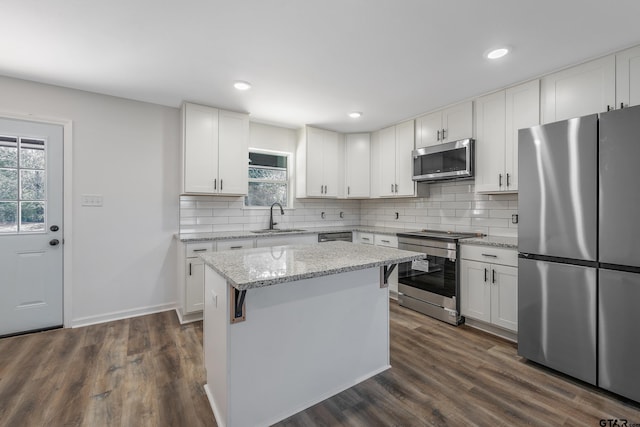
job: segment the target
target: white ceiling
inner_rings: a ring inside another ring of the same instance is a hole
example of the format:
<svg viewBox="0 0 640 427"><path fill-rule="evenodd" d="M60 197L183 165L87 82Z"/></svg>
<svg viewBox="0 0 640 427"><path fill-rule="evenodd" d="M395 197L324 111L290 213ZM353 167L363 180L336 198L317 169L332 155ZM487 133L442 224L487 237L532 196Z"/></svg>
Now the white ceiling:
<svg viewBox="0 0 640 427"><path fill-rule="evenodd" d="M634 0L267 0L0 0L0 74L176 107L184 100L251 113L252 120L294 127L309 124L345 132L373 130L473 96L640 43L640 1ZM482 56L489 48L505 44L512 46L513 54L491 63ZM252 90L238 93L231 85L237 79L252 82ZM362 111L364 116L356 120L347 117L348 111Z"/></svg>

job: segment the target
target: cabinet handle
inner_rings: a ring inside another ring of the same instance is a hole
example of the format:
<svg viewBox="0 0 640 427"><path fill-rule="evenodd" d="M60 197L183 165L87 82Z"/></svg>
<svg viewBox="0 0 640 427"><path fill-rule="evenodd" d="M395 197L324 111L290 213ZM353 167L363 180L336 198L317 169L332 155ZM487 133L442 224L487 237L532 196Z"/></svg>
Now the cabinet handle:
<svg viewBox="0 0 640 427"><path fill-rule="evenodd" d="M189 276L192 276L192 265L193 264L189 263Z"/></svg>
<svg viewBox="0 0 640 427"><path fill-rule="evenodd" d="M620 107L620 109L623 109L624 108L624 104L625 103L621 102Z"/></svg>
<svg viewBox="0 0 640 427"><path fill-rule="evenodd" d="M437 141L440 141L440 130L437 130Z"/></svg>
<svg viewBox="0 0 640 427"><path fill-rule="evenodd" d="M217 190L217 179L214 179L214 190Z"/></svg>
<svg viewBox="0 0 640 427"><path fill-rule="evenodd" d="M369 238L363 237L360 239L368 241L371 239Z"/></svg>
<svg viewBox="0 0 640 427"><path fill-rule="evenodd" d="M348 185L347 190L347 195L350 195L350 188Z"/></svg>
<svg viewBox="0 0 640 427"><path fill-rule="evenodd" d="M398 186L399 185L395 184L395 192L398 193Z"/></svg>
<svg viewBox="0 0 640 427"><path fill-rule="evenodd" d="M447 131L444 129L442 129L442 140L446 139L445 132Z"/></svg>
<svg viewBox="0 0 640 427"><path fill-rule="evenodd" d="M495 283L495 269L492 269L492 283Z"/></svg>
<svg viewBox="0 0 640 427"><path fill-rule="evenodd" d="M492 254L488 254L482 253L481 255L486 257L497 258L497 255Z"/></svg>
<svg viewBox="0 0 640 427"><path fill-rule="evenodd" d="M394 190L394 186L395 185L391 184L391 191L393 194Z"/></svg>
<svg viewBox="0 0 640 427"><path fill-rule="evenodd" d="M202 252L207 250L204 248L200 249L194 249L193 252Z"/></svg>
<svg viewBox="0 0 640 427"><path fill-rule="evenodd" d="M381 240L381 242L386 243L390 243L390 241L388 240Z"/></svg>
<svg viewBox="0 0 640 427"><path fill-rule="evenodd" d="M325 192L326 195L328 193L328 189L327 185L324 186Z"/></svg>
<svg viewBox="0 0 640 427"><path fill-rule="evenodd" d="M220 188L221 192L223 189L223 181L221 178L221 183Z"/></svg>
<svg viewBox="0 0 640 427"><path fill-rule="evenodd" d="M509 187L510 185L510 175L508 172L506 175L506 186Z"/></svg>
<svg viewBox="0 0 640 427"><path fill-rule="evenodd" d="M499 187L503 186L502 185L502 174L499 174Z"/></svg>
<svg viewBox="0 0 640 427"><path fill-rule="evenodd" d="M607 111L610 111L614 109L609 105L607 105Z"/></svg>
<svg viewBox="0 0 640 427"><path fill-rule="evenodd" d="M242 246L231 246L230 249L232 250L237 249L241 249L244 247Z"/></svg>
<svg viewBox="0 0 640 427"><path fill-rule="evenodd" d="M484 280L485 284L487 282L487 278L488 272L487 268L484 268Z"/></svg>
<svg viewBox="0 0 640 427"><path fill-rule="evenodd" d="M321 185L321 194L324 194L324 187L325 186Z"/></svg>

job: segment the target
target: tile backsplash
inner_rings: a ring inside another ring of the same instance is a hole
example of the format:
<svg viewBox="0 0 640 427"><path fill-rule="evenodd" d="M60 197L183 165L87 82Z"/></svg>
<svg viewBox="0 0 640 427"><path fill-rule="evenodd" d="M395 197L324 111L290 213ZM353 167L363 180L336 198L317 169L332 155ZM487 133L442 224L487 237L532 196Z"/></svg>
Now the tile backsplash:
<svg viewBox="0 0 640 427"><path fill-rule="evenodd" d="M517 225L512 223L512 215L518 213L518 194L483 195L475 193L473 181L459 181L429 184L429 197L419 198L377 199L361 200L296 199L294 209L285 209L285 216L280 215L278 208L274 209L274 219L281 228L302 228L306 227L362 225L414 229L428 228L433 229L479 232L495 236L517 237ZM182 195L180 199L180 233L251 230L267 228L269 220L269 209L243 208L243 197L202 196Z"/></svg>
<svg viewBox="0 0 640 427"><path fill-rule="evenodd" d="M268 228L269 222L269 209L243 208L243 197L203 196L180 195L180 233L214 232L221 231L245 231ZM295 203L295 209L289 208L285 210L285 215L281 215L278 207L274 208L274 221L278 223L278 228L297 228L327 226L347 226L360 224L360 200L301 199L297 199Z"/></svg>
<svg viewBox="0 0 640 427"><path fill-rule="evenodd" d="M517 237L517 224L512 224L512 215L518 213L518 194L483 195L475 193L473 180L429 184L429 197L421 198L389 199L380 199L362 200L360 207L360 221L361 225L392 227L408 229L420 229L424 228L446 230L479 232L487 235Z"/></svg>

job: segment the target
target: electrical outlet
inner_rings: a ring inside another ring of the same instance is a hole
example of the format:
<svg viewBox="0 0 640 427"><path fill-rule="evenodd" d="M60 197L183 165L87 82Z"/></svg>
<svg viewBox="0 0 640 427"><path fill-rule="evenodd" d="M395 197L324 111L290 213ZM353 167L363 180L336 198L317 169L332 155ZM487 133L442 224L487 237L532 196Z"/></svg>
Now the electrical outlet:
<svg viewBox="0 0 640 427"><path fill-rule="evenodd" d="M81 205L87 207L102 207L103 205L103 197L102 195L92 194L84 194L82 195L81 196Z"/></svg>

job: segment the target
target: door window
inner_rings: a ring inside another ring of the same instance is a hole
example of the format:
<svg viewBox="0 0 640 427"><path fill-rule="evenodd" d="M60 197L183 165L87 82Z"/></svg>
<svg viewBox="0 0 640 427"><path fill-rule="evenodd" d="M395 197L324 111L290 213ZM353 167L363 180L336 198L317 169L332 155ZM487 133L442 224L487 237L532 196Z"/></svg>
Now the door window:
<svg viewBox="0 0 640 427"><path fill-rule="evenodd" d="M45 140L11 136L0 136L0 234L11 234L45 232L46 180L46 145Z"/></svg>

